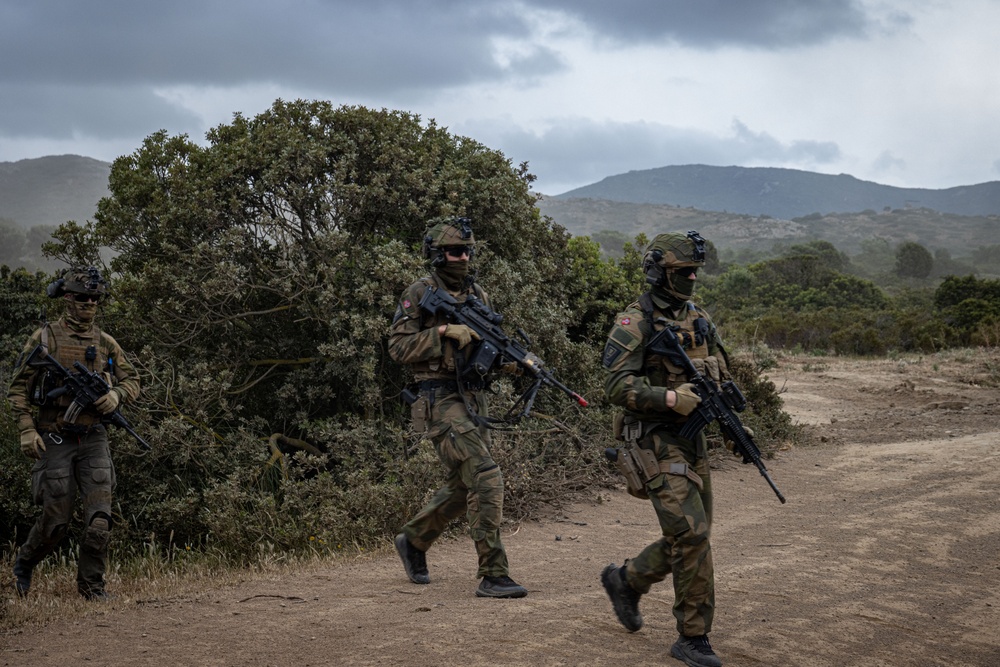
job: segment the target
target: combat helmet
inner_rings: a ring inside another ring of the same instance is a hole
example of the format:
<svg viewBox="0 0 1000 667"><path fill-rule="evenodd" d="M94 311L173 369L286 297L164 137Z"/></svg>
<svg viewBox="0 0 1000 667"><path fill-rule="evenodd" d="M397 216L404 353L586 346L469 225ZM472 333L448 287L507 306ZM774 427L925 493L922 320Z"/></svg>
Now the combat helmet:
<svg viewBox="0 0 1000 667"><path fill-rule="evenodd" d="M51 298L57 298L67 294L86 294L102 298L108 293L107 283L95 266L88 267L74 267L63 272L62 276L47 287L47 295Z"/></svg>
<svg viewBox="0 0 1000 667"><path fill-rule="evenodd" d="M424 235L422 250L422 256L431 261L432 266L437 267L443 266L446 262L444 248L458 246L466 246L469 251L469 259L471 260L475 252L475 240L471 226L471 219L464 217L449 217L432 220L431 225Z"/></svg>
<svg viewBox="0 0 1000 667"><path fill-rule="evenodd" d="M706 261L705 240L697 231L690 231L685 235L678 233L668 233L657 235L647 248L643 258L643 269L648 283L662 290L675 299L686 300L690 298L693 291L693 282L686 278L680 279L676 270L686 267L703 267Z"/></svg>

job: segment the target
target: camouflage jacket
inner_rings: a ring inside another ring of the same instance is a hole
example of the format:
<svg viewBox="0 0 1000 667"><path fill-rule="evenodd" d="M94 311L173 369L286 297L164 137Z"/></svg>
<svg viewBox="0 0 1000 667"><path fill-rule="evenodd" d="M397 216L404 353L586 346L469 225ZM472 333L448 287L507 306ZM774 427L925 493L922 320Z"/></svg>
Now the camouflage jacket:
<svg viewBox="0 0 1000 667"><path fill-rule="evenodd" d="M438 326L449 323L444 315L432 315L421 311L418 305L428 286L443 288L436 276L427 276L410 285L402 294L393 318L389 343L389 355L394 361L412 366L415 380L453 380L456 376L454 353L454 345L446 344L438 332ZM460 303L469 295L474 294L492 309L489 298L477 283L459 293L449 291Z"/></svg>
<svg viewBox="0 0 1000 667"><path fill-rule="evenodd" d="M90 370L107 374L113 391L119 394L122 405L137 398L140 390L140 382L134 367L128 360L116 340L94 324L78 332L64 317L55 322L47 324L45 334L41 328L34 332L25 345L12 375L7 397L20 431L32 428L43 430L57 430L63 425L62 414L73 400L65 394L52 404L39 407L31 403L32 384L42 382L50 389L61 385L61 379L53 377L46 379L40 376L45 372L30 368L25 363L29 355L44 339L50 355L63 366L72 371L74 362L79 361ZM102 416L92 407L81 413L76 423L82 426L98 423ZM86 350L92 346L96 356L88 361ZM37 419L32 415L37 409Z"/></svg>
<svg viewBox="0 0 1000 667"><path fill-rule="evenodd" d="M728 361L716 328L706 312L690 301L686 303L679 319L677 314L663 312L649 301L641 299L617 315L604 350L602 362L607 372L605 390L609 402L624 407L626 414L643 421L680 422L687 419L666 406L666 393L668 389L674 389L687 381L684 371L664 356L646 353L645 346L649 338L667 325L679 325L685 351L698 371L718 382L729 378ZM703 317L707 325L707 333L696 336L696 321ZM652 310L644 310L643 303Z"/></svg>

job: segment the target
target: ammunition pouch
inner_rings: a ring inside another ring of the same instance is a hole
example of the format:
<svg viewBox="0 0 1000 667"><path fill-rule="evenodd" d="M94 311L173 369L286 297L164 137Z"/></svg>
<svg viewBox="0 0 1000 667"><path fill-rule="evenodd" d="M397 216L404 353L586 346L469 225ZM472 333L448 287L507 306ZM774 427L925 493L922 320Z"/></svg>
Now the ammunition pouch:
<svg viewBox="0 0 1000 667"><path fill-rule="evenodd" d="M641 499L648 499L647 485L660 474L667 474L685 477L697 486L700 492L703 488L703 480L687 463L674 463L658 460L652 450L640 447L638 443L643 436L645 429L642 421L626 417L619 412L614 418L614 434L616 440L628 443L623 447L605 449L605 455L625 478L628 494Z"/></svg>

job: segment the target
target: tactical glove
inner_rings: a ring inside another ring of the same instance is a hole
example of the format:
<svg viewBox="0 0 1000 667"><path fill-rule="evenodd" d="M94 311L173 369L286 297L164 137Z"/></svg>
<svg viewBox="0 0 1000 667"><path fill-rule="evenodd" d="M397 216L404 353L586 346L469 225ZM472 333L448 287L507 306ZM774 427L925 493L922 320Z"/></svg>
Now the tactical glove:
<svg viewBox="0 0 1000 667"><path fill-rule="evenodd" d="M686 416L690 414L701 402L701 397L694 391L694 387L689 383L685 383L674 390L676 397L675 404L671 409L680 414Z"/></svg>
<svg viewBox="0 0 1000 667"><path fill-rule="evenodd" d="M512 362L505 363L500 366L500 372L505 374L516 375L522 375L523 371L521 367L517 362L511 361Z"/></svg>
<svg viewBox="0 0 1000 667"><path fill-rule="evenodd" d="M727 438L724 438L724 444L727 450L732 454L738 456L742 456L735 448L735 443ZM746 433L751 439L755 437L755 433L751 428L744 426L743 429Z"/></svg>
<svg viewBox="0 0 1000 667"><path fill-rule="evenodd" d="M480 340L481 336L468 326L459 324L447 324L443 337L454 339L457 343L458 348L463 348L469 344L473 339Z"/></svg>
<svg viewBox="0 0 1000 667"><path fill-rule="evenodd" d="M120 402L120 394L113 390L95 400L93 405L100 413L105 415L113 413L117 408Z"/></svg>
<svg viewBox="0 0 1000 667"><path fill-rule="evenodd" d="M39 434L35 429L28 429L20 433L20 447L22 452L30 458L37 459L41 459L41 452L45 452L46 448L43 440Z"/></svg>

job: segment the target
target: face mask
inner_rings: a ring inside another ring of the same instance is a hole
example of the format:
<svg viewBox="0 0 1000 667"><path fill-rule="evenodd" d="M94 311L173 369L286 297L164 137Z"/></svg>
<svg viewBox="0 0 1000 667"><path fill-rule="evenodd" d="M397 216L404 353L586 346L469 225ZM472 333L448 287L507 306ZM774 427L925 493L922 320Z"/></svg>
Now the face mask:
<svg viewBox="0 0 1000 667"><path fill-rule="evenodd" d="M685 300L690 298L694 292L695 280L690 277L690 274L686 275L682 275L677 273L668 274L668 283L677 296L683 297Z"/></svg>
<svg viewBox="0 0 1000 667"><path fill-rule="evenodd" d="M469 275L469 262L450 262L442 266L438 267L436 271L438 275L442 280L447 288L453 290L457 290L463 287L467 276Z"/></svg>
<svg viewBox="0 0 1000 667"><path fill-rule="evenodd" d="M78 323L85 326L94 320L98 306L97 302L91 301L77 301L72 297L67 300L67 317L70 321Z"/></svg>

